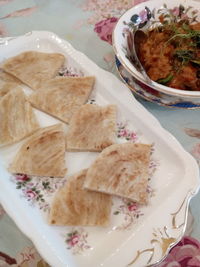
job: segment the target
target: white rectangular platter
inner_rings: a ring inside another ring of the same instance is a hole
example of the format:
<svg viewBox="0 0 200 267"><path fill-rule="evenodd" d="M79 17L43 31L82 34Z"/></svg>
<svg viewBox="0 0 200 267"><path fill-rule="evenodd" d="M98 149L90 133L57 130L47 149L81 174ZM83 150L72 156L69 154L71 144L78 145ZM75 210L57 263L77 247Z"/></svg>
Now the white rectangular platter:
<svg viewBox="0 0 200 267"><path fill-rule="evenodd" d="M22 142L0 149L0 201L5 209L19 227L33 242L41 255L51 266L60 267L86 267L91 266L96 267L100 266L109 267L138 266L138 267L151 265L160 261L167 253L172 246L178 242L184 233L187 217L189 200L198 191L200 182L197 163L182 147L176 139L162 127L156 119L140 104L134 98L129 89L112 74L101 69L83 54L77 51L67 42L61 39L52 32L32 32L20 37L1 39L0 46L0 62L23 51L34 50L45 52L60 52L66 56L66 68L82 75L94 75L96 79L95 87L89 101L101 105L116 104L118 109L117 128L118 142L139 142L153 144L153 150L150 171L149 202L147 206L142 207L124 199L114 198L110 224L107 228L95 227L59 227L47 225L47 216L53 195L66 179L28 177L24 176L11 176L6 169ZM93 152L66 152L66 163L69 175L89 166L94 161L98 154ZM54 124L59 121L46 114L35 109L34 110L42 127ZM30 89L23 87L24 91L28 93Z"/></svg>

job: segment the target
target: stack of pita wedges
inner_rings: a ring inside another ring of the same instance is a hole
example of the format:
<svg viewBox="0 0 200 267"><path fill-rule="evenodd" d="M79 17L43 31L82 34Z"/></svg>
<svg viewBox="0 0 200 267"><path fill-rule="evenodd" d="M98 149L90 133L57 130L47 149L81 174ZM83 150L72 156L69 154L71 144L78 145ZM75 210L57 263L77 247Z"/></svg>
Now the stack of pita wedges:
<svg viewBox="0 0 200 267"><path fill-rule="evenodd" d="M140 204L146 204L148 200L147 186L148 184L148 172L150 157L151 146L146 144L135 144L127 142L122 144L115 144L108 147L103 150L91 166L68 178L67 182L61 189L57 191L53 200L49 216L49 223L59 225L78 225L101 226L107 226L109 222L112 203L112 196L118 196L129 199Z"/></svg>
<svg viewBox="0 0 200 267"><path fill-rule="evenodd" d="M39 128L39 124L32 108L20 86L23 84L30 86L30 88L34 89L38 88L41 83L49 79L54 77L64 62L64 56L56 53L44 53L29 51L8 59L4 62L0 71L0 145L7 145L18 141L30 135Z"/></svg>
<svg viewBox="0 0 200 267"><path fill-rule="evenodd" d="M65 185L57 191L53 200L49 218L50 224L65 225L77 225L104 226L108 224L110 215L113 195L128 198L141 204L147 204L147 196L148 170L151 146L147 145L127 143L123 144L116 144L116 125L117 109L115 105L100 106L86 103L94 87L95 78L91 76L85 77L61 77L57 76L59 70L63 65L65 60L64 56L58 53L44 53L33 51L27 51L5 61L0 72L0 145L11 144L26 138L11 164L8 170L13 173L22 173L35 176L64 177L66 173L65 151L96 151L101 152L89 169L85 169L69 177ZM58 119L61 123L42 128L40 127L32 107L40 110ZM27 97L21 87L22 83L28 86L34 91ZM64 124L68 124L68 130L65 135L63 127Z"/></svg>
<svg viewBox="0 0 200 267"><path fill-rule="evenodd" d="M26 96L21 88L22 82L13 76L7 73L0 69L0 146L11 144L15 142L19 141L24 138L31 134L39 128L39 124L30 104L26 100Z"/></svg>

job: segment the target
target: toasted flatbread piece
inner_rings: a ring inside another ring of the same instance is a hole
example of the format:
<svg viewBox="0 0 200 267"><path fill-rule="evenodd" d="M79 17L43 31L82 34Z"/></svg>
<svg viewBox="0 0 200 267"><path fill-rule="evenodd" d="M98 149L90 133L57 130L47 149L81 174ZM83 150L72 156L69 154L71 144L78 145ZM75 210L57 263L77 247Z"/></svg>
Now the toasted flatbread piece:
<svg viewBox="0 0 200 267"><path fill-rule="evenodd" d="M16 89L12 90L2 97L0 99L0 145L5 145L13 143L18 141L22 139L31 134L39 128L39 125L30 103L26 101L25 95L21 88Z"/></svg>
<svg viewBox="0 0 200 267"><path fill-rule="evenodd" d="M15 83L17 85L22 85L22 82L18 79L12 75L8 73L7 73L0 68L0 81Z"/></svg>
<svg viewBox="0 0 200 267"><path fill-rule="evenodd" d="M11 90L15 89L19 87L16 83L10 82L5 82L1 80L0 81L0 98L7 94Z"/></svg>
<svg viewBox="0 0 200 267"><path fill-rule="evenodd" d="M19 85L22 85L22 82L13 76L3 71L4 70L0 68L0 98L8 93L10 90L15 89L21 86Z"/></svg>
<svg viewBox="0 0 200 267"><path fill-rule="evenodd" d="M101 151L108 146L113 145L116 141L116 105L110 105L102 107L92 104L87 104L80 107L72 117L69 126L66 139L66 146L68 151Z"/></svg>
<svg viewBox="0 0 200 267"><path fill-rule="evenodd" d="M110 196L102 193L94 192L83 189L83 185L85 178L87 170L83 170L78 173L70 177L69 178L64 186L58 191L56 193L51 206L49 218L49 223L57 225L69 225L98 226L105 226L108 224L110 215L112 201Z"/></svg>
<svg viewBox="0 0 200 267"><path fill-rule="evenodd" d="M2 69L8 73L16 77L24 83L29 86L33 89L38 89L43 83L52 78L55 77L59 69L64 63L65 58L62 54L56 53L45 53L34 51L27 51L6 60L2 65Z"/></svg>
<svg viewBox="0 0 200 267"><path fill-rule="evenodd" d="M40 129L28 138L17 153L13 161L10 166L9 171L13 173L20 173L29 175L55 177L64 177L66 172L65 163L65 145L64 134L62 124L58 124L46 127Z"/></svg>
<svg viewBox="0 0 200 267"><path fill-rule="evenodd" d="M103 151L91 166L88 171L84 185L84 187L88 189L106 193L116 195L123 197L128 198L141 204L147 203L148 169L149 165L151 145L141 144L125 143L123 144L115 144L106 148Z"/></svg>
<svg viewBox="0 0 200 267"><path fill-rule="evenodd" d="M94 81L94 77L57 77L50 80L43 85L42 88L30 95L28 99L33 106L51 115L52 115L66 123L68 123L73 113L82 105L86 102L93 88Z"/></svg>

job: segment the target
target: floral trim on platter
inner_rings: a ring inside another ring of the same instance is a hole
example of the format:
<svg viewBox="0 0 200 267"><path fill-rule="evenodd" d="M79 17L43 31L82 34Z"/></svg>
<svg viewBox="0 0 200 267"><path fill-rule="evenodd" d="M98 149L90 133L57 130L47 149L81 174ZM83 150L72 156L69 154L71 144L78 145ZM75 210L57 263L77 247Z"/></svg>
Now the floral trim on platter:
<svg viewBox="0 0 200 267"><path fill-rule="evenodd" d="M117 207L113 213L113 215L122 215L123 217L123 221L120 225L115 228L115 230L125 230L129 229L130 230L132 225L142 216L145 214L141 211L141 209L140 205L135 202L129 200L124 198L124 199L121 200L121 204Z"/></svg>
<svg viewBox="0 0 200 267"><path fill-rule="evenodd" d="M134 131L133 130L129 130L127 126L128 126L128 122L119 122L121 123L117 123L117 137L123 139L125 139L127 141L136 142L138 138L138 134Z"/></svg>
<svg viewBox="0 0 200 267"><path fill-rule="evenodd" d="M19 174L11 176L11 181L15 183L16 185L16 189L20 189L22 194L21 193L21 197L24 197L29 202L31 206L38 206L40 210L45 211L43 212L48 212L50 207L49 204L49 197L53 197L52 196L58 188L62 186L66 181L65 179L61 178L54 178L38 177L34 176L32 177L22 174Z"/></svg>
<svg viewBox="0 0 200 267"><path fill-rule="evenodd" d="M64 67L60 69L58 73L60 77L61 76L74 77L82 77L84 76L83 72L79 70L76 68L69 66L66 67Z"/></svg>
<svg viewBox="0 0 200 267"><path fill-rule="evenodd" d="M117 230L131 230L133 225L135 224L140 217L144 215L144 213L142 211L142 206L135 202L122 197L120 202L121 202L115 209L113 213L113 215L121 215L123 219L122 218L122 222L114 229ZM150 181L157 168L159 164L159 162L153 159L151 159L149 166L149 176L148 180ZM146 189L149 197L149 199L155 196L155 190L150 186L152 185L148 185ZM152 154L153 152L153 147L152 149Z"/></svg>
<svg viewBox="0 0 200 267"><path fill-rule="evenodd" d="M72 250L72 254L80 254L84 251L91 248L90 244L89 246L88 243L87 239L88 237L88 233L83 229L85 228L80 228L78 229L73 229L68 233L65 236L65 242L67 245L67 249L68 249Z"/></svg>

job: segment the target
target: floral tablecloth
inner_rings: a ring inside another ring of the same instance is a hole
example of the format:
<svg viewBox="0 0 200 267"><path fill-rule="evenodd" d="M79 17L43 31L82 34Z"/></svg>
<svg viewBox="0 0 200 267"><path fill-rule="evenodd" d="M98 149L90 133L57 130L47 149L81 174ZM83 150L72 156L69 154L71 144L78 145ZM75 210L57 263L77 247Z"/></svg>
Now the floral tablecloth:
<svg viewBox="0 0 200 267"><path fill-rule="evenodd" d="M113 51L111 45L111 36L112 30L118 19L127 9L142 1L143 0L41 0L0 0L0 37L21 35L32 30L46 30L54 32L62 38L67 40L77 49L84 53L101 67L115 74L115 64ZM179 140L186 150L192 154L200 165L200 110L175 110L165 108L138 98L138 101L142 103L161 123L164 127L168 130ZM48 266L40 256L31 241L24 236L5 212L0 205L0 266L8 266L37 267ZM194 267L200 266L200 192L196 197L192 199L190 206L190 212L186 234L180 242L171 250L169 256L158 266L167 267L177 267L181 266Z"/></svg>

